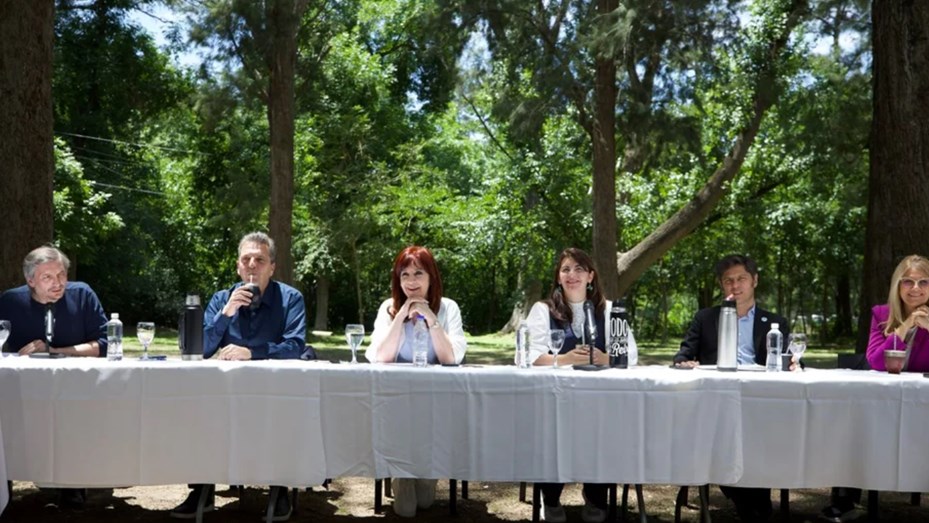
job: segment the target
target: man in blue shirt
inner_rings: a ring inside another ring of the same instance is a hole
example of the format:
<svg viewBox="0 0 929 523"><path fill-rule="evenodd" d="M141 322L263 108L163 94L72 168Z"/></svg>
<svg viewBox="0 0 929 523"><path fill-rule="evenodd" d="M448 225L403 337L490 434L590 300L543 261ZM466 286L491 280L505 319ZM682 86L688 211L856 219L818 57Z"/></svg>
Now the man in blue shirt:
<svg viewBox="0 0 929 523"><path fill-rule="evenodd" d="M33 250L24 258L23 267L26 285L7 290L0 295L0 319L10 320L11 332L3 350L7 352L17 352L21 355L48 353L72 356L105 356L107 347L106 330L106 317L100 302L92 289L83 282L67 282L67 272L70 265L69 258L55 247L45 246ZM60 506L67 508L80 508L85 502L85 489L65 488L58 489ZM47 326L51 335L50 343L46 340Z"/></svg>
<svg viewBox="0 0 929 523"><path fill-rule="evenodd" d="M291 286L271 279L275 268L275 248L273 240L265 233L253 232L243 237L238 248L237 272L242 282L214 294L204 313L204 357L225 360L275 359L298 359L305 349L306 311L302 294ZM198 505L202 503L204 512L213 509L213 485L192 485L192 490L187 499L170 513L173 518L192 519L196 517ZM286 521L292 512L286 488L273 486L271 495L274 511L273 521Z"/></svg>
<svg viewBox="0 0 929 523"><path fill-rule="evenodd" d="M68 257L55 247L43 246L32 251L24 258L23 269L26 285L10 289L0 294L0 319L10 320L11 326L10 335L3 351L16 352L22 355L47 352L72 356L105 356L107 347L106 330L106 317L99 300L91 288L83 282L67 282L67 273L70 263ZM51 344L46 344L46 324L49 311L51 315Z"/></svg>
<svg viewBox="0 0 929 523"><path fill-rule="evenodd" d="M215 356L219 359L234 360L263 359L297 359L305 349L306 313L302 294L291 286L271 279L275 268L275 252L273 240L264 233L250 233L240 241L237 271L242 280L230 289L225 289L214 294L204 313L204 358ZM256 303L249 284L256 284L259 289L259 296Z"/></svg>

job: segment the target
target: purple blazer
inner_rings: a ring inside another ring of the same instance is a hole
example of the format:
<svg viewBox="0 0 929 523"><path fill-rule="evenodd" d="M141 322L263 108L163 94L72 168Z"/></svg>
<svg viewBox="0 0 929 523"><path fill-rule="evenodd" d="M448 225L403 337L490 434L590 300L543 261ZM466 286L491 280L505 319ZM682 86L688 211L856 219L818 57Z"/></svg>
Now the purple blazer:
<svg viewBox="0 0 929 523"><path fill-rule="evenodd" d="M892 333L889 337L884 335L884 327L889 315L889 307L885 305L877 305L872 308L872 316L869 340L866 355L871 368L875 370L885 370L883 355L883 351L893 349L895 342L897 350L906 350L906 342ZM929 372L929 331L918 327L913 342L913 346L909 358L906 371L919 372Z"/></svg>

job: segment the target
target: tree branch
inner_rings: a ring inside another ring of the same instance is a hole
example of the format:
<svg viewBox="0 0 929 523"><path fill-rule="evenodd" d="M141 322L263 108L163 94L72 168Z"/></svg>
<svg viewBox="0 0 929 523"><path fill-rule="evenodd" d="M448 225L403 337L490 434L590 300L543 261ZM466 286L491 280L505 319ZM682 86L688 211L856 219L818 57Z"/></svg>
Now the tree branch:
<svg viewBox="0 0 929 523"><path fill-rule="evenodd" d="M755 79L753 90L752 115L739 133L730 151L707 182L690 201L650 234L627 252L618 254L617 270L620 278L620 290L623 295L639 277L679 241L693 231L704 221L727 191L727 185L739 172L749 149L757 134L764 116L775 100L775 92L771 87L777 79L777 58L787 45L790 34L799 22L801 15L806 9L806 0L798 0L793 3L781 34L768 44L765 55L769 60Z"/></svg>
<svg viewBox="0 0 929 523"><path fill-rule="evenodd" d="M485 119L479 110L470 98L466 94L462 93L461 96L468 104L477 117L488 136L495 145L510 161L515 163L515 160L498 140L488 125Z"/></svg>

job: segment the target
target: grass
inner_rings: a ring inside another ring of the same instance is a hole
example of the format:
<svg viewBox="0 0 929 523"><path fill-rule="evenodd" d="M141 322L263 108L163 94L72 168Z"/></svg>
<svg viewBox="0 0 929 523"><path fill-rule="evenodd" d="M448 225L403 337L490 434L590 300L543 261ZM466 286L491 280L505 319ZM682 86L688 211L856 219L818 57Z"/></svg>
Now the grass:
<svg viewBox="0 0 929 523"><path fill-rule="evenodd" d="M477 336L467 335L468 343L467 359L469 363L492 365L511 365L513 360L513 335L486 334ZM321 333L317 331L308 336L307 342L317 350L319 359L328 360L350 360L350 352L343 335L339 333ZM657 342L639 341L639 365L669 365L679 347L679 341L663 344ZM806 366L813 368L835 368L837 353L853 352L854 348L811 346L805 353L803 357ZM149 349L150 354L163 354L169 357L179 357L180 353L177 344L177 331L164 327L157 327L155 340ZM126 326L124 340L124 356L129 357L138 357L143 350L135 335L135 328ZM363 360L362 352L370 341L370 334L359 352L359 358Z"/></svg>

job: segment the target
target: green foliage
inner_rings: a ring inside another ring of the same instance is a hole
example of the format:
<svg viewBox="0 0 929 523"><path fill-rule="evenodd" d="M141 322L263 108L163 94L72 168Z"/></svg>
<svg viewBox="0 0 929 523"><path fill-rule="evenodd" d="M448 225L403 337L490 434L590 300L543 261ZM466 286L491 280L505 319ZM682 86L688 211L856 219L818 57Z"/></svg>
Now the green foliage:
<svg viewBox="0 0 929 523"><path fill-rule="evenodd" d="M114 212L105 210L111 194L94 190L92 184L85 179L82 165L75 160L64 140L56 137L54 146L55 160L54 192L53 196L55 217L54 217L56 245L70 256L83 263L93 263L98 254L97 246L110 238L125 226L122 218ZM93 228L86 225L94 224Z"/></svg>
<svg viewBox="0 0 929 523"><path fill-rule="evenodd" d="M468 331L479 333L499 330L530 287L548 293L554 256L566 246L591 247L591 123L594 59L607 57L617 64L617 179L620 246L633 246L694 196L722 159L751 110L753 84L774 66L779 73L768 86L780 99L767 116L741 172L711 217L644 274L629 295L639 339L677 340L696 309L720 299L711 272L716 259L727 252L747 252L763 266L759 294L762 303L796 318L835 314L842 290L855 300L861 263L871 79L867 67L866 1L813 1L812 16L777 61L758 53L782 24L786 2L691 0L658 4L644 0L627 2L608 16L597 16L594 2L356 0L311 4L298 32L293 243L296 275L313 316L317 283L325 278L330 288L327 316L332 327L363 317L369 325L377 305L389 294L390 266L397 251L412 243L428 246L438 258L447 295L460 302ZM55 126L64 139L56 148L56 235L62 246L79 260L78 274L97 289L107 309L172 324L182 296L190 290L204 297L234 282L235 247L240 236L267 223L269 158L262 68L267 42L248 29L264 3L225 1L192 7L190 40L176 39L175 49L207 44L208 63L198 71L177 71L144 33L126 22L125 11L141 4L127 0L92 11L62 1L56 25ZM862 35L857 48L833 45L823 54L811 46L824 37L834 42L848 34Z"/></svg>

